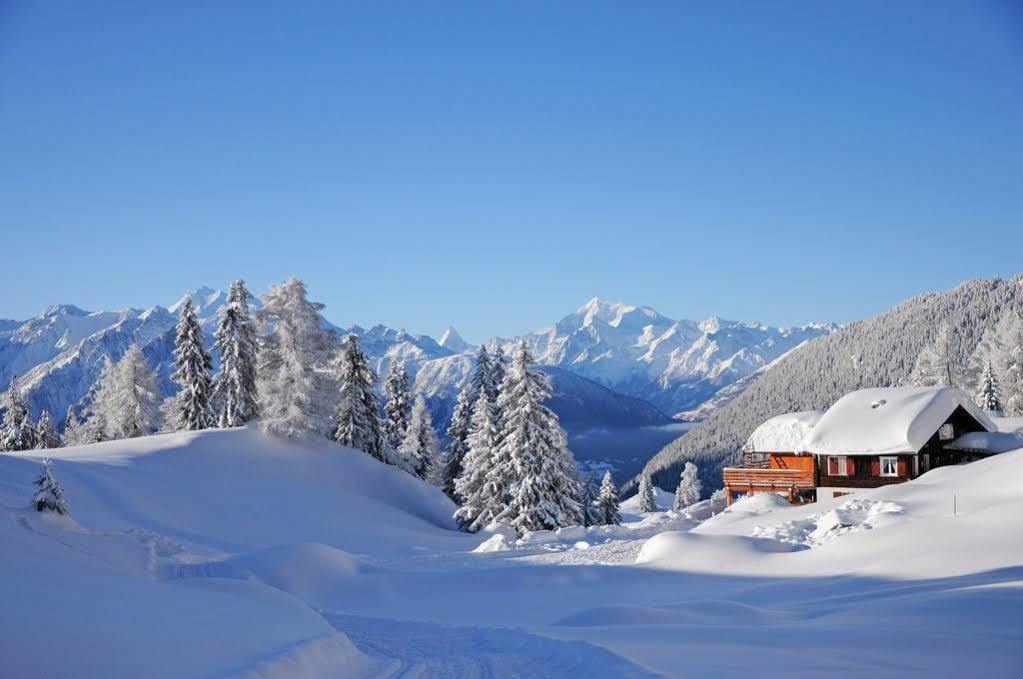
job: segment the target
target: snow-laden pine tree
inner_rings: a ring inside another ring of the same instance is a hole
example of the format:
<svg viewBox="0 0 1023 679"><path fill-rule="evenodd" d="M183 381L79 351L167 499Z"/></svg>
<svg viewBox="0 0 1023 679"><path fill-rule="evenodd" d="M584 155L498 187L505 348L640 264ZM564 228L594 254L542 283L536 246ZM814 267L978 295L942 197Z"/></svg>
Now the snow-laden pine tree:
<svg viewBox="0 0 1023 679"><path fill-rule="evenodd" d="M595 477L590 471L581 475L579 482L582 488L582 499L581 497L582 510L581 514L582 526L587 527L598 525L602 525L602 512L597 503L599 492Z"/></svg>
<svg viewBox="0 0 1023 679"><path fill-rule="evenodd" d="M330 364L336 350L336 338L334 332L324 327L318 314L324 305L308 301L305 283L291 277L281 285L270 287L268 294L261 298L263 305L257 315L264 329L257 355L257 389L260 426L263 431L277 435L296 438L328 435L332 429L337 390Z"/></svg>
<svg viewBox="0 0 1023 679"><path fill-rule="evenodd" d="M552 394L549 379L543 372L531 368L533 360L524 341L519 345L497 402L502 414L501 434L497 457L511 459L514 476L509 491L509 503L499 516L520 532L547 529L579 524L581 520L581 493L572 455L567 446L567 437L556 416L543 402Z"/></svg>
<svg viewBox="0 0 1023 679"><path fill-rule="evenodd" d="M620 498L616 487L614 484L610 471L606 471L601 483L597 499L597 504L600 515L600 523L604 525L617 525L621 523L620 506Z"/></svg>
<svg viewBox="0 0 1023 679"><path fill-rule="evenodd" d="M446 434L449 441L440 471L440 487L453 500L456 496L455 481L462 473L464 462L464 458L467 452L471 421L475 399L470 382L459 391Z"/></svg>
<svg viewBox="0 0 1023 679"><path fill-rule="evenodd" d="M1001 413L1002 409L998 381L994 369L990 360L986 364L984 369L980 377L975 398L977 405L983 409L995 413Z"/></svg>
<svg viewBox="0 0 1023 679"><path fill-rule="evenodd" d="M691 462L687 462L681 475L679 484L676 489L673 501L673 511L678 512L685 508L699 501L702 489L702 485L698 475L698 469L696 465Z"/></svg>
<svg viewBox="0 0 1023 679"><path fill-rule="evenodd" d="M205 348L205 337L190 296L187 296L180 309L176 333L172 380L180 387L171 402L168 429L193 431L209 428L215 425L215 413L212 404L212 358Z"/></svg>
<svg viewBox="0 0 1023 679"><path fill-rule="evenodd" d="M474 532L483 528L495 519L506 506L506 494L512 472L510 462L500 463L495 455L499 435L496 404L490 401L484 392L477 397L473 410L462 471L455 481L456 497L463 503L454 516L463 530Z"/></svg>
<svg viewBox="0 0 1023 679"><path fill-rule="evenodd" d="M1023 415L1023 409L1016 407L1023 405L1023 384L1020 379L1023 374L1023 320L1010 308L1002 313L997 324L985 332L970 358L969 365L972 388L978 404L985 408L997 404L1004 407L1006 414Z"/></svg>
<svg viewBox="0 0 1023 679"><path fill-rule="evenodd" d="M376 378L366 355L361 349L358 336L352 333L345 336L336 364L336 376L340 388L338 405L332 439L345 446L361 450L382 461L387 461L386 447L379 416L379 408L374 389Z"/></svg>
<svg viewBox="0 0 1023 679"><path fill-rule="evenodd" d="M240 426L257 416L257 394L256 381L257 359L257 335L249 304L252 295L246 288L243 280L237 279L230 287L227 299L219 314L218 325L214 333L214 348L220 357L220 365L213 382L213 402L218 409L218 426L224 428Z"/></svg>
<svg viewBox="0 0 1023 679"><path fill-rule="evenodd" d="M85 425L78 419L73 406L68 406L65 419L63 432L61 437L62 445L66 447L84 445L93 442L89 433Z"/></svg>
<svg viewBox="0 0 1023 679"><path fill-rule="evenodd" d="M470 395L474 404L475 398L482 390L488 397L491 401L496 401L498 393L497 387L494 382L495 375L494 371L495 369L494 364L484 344L479 347L476 359L474 372L470 382L471 386L471 390Z"/></svg>
<svg viewBox="0 0 1023 679"><path fill-rule="evenodd" d="M507 374L508 363L501 345L497 345L491 359L491 382L494 386L495 396L499 396L504 380Z"/></svg>
<svg viewBox="0 0 1023 679"><path fill-rule="evenodd" d="M649 476L644 475L640 481L638 495L639 493L640 511L646 513L655 512L659 510L656 502L656 496L653 485Z"/></svg>
<svg viewBox="0 0 1023 679"><path fill-rule="evenodd" d="M101 430L103 439L116 439L137 437L153 433L159 426L159 408L161 401L160 389L156 376L150 368L140 348L133 344L118 362L107 366L103 372L91 406L90 424Z"/></svg>
<svg viewBox="0 0 1023 679"><path fill-rule="evenodd" d="M61 447L61 437L52 419L48 410L43 410L36 427L37 431L36 449L51 449Z"/></svg>
<svg viewBox="0 0 1023 679"><path fill-rule="evenodd" d="M435 467L438 455L438 442L432 423L432 418L422 395L418 395L414 401L410 419L405 438L398 450L401 466L410 473L424 480L432 481L435 473Z"/></svg>
<svg viewBox="0 0 1023 679"><path fill-rule="evenodd" d="M446 435L449 441L440 475L441 489L453 499L455 498L455 479L462 473L463 459L467 450L467 439L469 435L471 418L478 395L483 392L492 402L496 402L497 390L494 384L494 365L485 346L481 345L478 351L472 376L458 394Z"/></svg>
<svg viewBox="0 0 1023 679"><path fill-rule="evenodd" d="M1023 416L1023 323L1019 323L1008 337L1002 377L1002 384L1004 403L1004 415L1012 417L1018 417Z"/></svg>
<svg viewBox="0 0 1023 679"><path fill-rule="evenodd" d="M36 510L40 512L46 511L64 515L69 514L69 507L62 488L53 471L50 459L45 457L43 462L44 468L34 484L38 487L33 499L33 504Z"/></svg>
<svg viewBox="0 0 1023 679"><path fill-rule="evenodd" d="M411 414L412 402L412 397L407 369L403 362L394 359L390 365L386 379L383 386L383 392L385 399L385 416L383 427L385 440L392 450L397 450L403 442Z"/></svg>
<svg viewBox="0 0 1023 679"><path fill-rule="evenodd" d="M0 430L0 450L11 452L30 450L36 446L37 438L36 426L31 417L28 401L17 377L12 377L8 391L7 408L4 412L2 426Z"/></svg>
<svg viewBox="0 0 1023 679"><path fill-rule="evenodd" d="M909 377L909 383L914 386L944 386L959 387L963 386L962 369L956 358L952 345L952 332L948 324L942 324L934 341L920 353Z"/></svg>

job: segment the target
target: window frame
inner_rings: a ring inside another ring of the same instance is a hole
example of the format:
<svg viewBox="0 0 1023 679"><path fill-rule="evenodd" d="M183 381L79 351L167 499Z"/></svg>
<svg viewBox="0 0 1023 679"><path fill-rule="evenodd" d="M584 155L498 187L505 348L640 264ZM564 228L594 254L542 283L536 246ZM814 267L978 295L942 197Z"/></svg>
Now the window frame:
<svg viewBox="0 0 1023 679"><path fill-rule="evenodd" d="M898 456L879 456L879 476L882 477L891 478L899 476L899 460ZM890 474L885 472L885 465L887 461L891 464L893 470Z"/></svg>
<svg viewBox="0 0 1023 679"><path fill-rule="evenodd" d="M838 477L849 477L847 460L849 456L843 455L827 455L827 468L829 476ZM831 460L837 460L837 465L838 473L831 473Z"/></svg>

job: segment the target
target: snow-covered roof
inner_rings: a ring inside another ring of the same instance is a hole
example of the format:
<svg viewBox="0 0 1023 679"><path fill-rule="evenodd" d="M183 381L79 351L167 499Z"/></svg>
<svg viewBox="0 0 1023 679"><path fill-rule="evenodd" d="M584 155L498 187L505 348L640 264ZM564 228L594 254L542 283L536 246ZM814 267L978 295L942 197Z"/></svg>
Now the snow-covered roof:
<svg viewBox="0 0 1023 679"><path fill-rule="evenodd" d="M802 451L817 454L867 455L913 453L918 452L957 408L962 407L988 431L996 431L995 425L967 394L958 389L946 387L892 387L865 389L846 394L829 409L801 443Z"/></svg>
<svg viewBox="0 0 1023 679"><path fill-rule="evenodd" d="M792 452L799 452L801 443L806 435L822 417L824 411L802 411L779 415L768 420L755 429L746 442L742 450L747 453Z"/></svg>
<svg viewBox="0 0 1023 679"><path fill-rule="evenodd" d="M992 432L970 432L961 436L944 446L946 449L960 450L983 451L994 454L1023 449L1023 432L1017 431L1013 432L996 431Z"/></svg>
<svg viewBox="0 0 1023 679"><path fill-rule="evenodd" d="M1000 417L996 416L990 418L996 426L998 431L1005 432L1012 432L1023 431L1023 417Z"/></svg>

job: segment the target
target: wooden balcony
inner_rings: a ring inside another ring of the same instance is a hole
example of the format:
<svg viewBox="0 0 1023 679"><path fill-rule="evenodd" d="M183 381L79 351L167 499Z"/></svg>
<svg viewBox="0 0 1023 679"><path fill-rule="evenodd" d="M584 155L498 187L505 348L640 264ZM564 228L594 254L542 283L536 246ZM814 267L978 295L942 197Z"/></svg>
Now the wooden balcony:
<svg viewBox="0 0 1023 679"><path fill-rule="evenodd" d="M812 489L816 486L813 470L793 469L735 468L723 468L723 481L729 505L734 492L741 492L752 494L758 492L783 492L788 494L790 501L794 501L798 493L803 490Z"/></svg>

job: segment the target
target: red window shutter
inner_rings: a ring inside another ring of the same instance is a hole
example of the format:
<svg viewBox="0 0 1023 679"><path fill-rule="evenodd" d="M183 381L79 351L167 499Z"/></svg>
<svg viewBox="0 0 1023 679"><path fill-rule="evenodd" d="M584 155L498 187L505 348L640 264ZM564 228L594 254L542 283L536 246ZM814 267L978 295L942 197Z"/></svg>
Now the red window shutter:
<svg viewBox="0 0 1023 679"><path fill-rule="evenodd" d="M881 471L880 458L871 458L871 475L876 477L881 475Z"/></svg>
<svg viewBox="0 0 1023 679"><path fill-rule="evenodd" d="M846 472L848 476L854 476L856 472L855 458L851 457L847 457L846 462L847 470Z"/></svg>
<svg viewBox="0 0 1023 679"><path fill-rule="evenodd" d="M904 458L900 457L898 460L898 472L899 476L908 476L908 461Z"/></svg>

